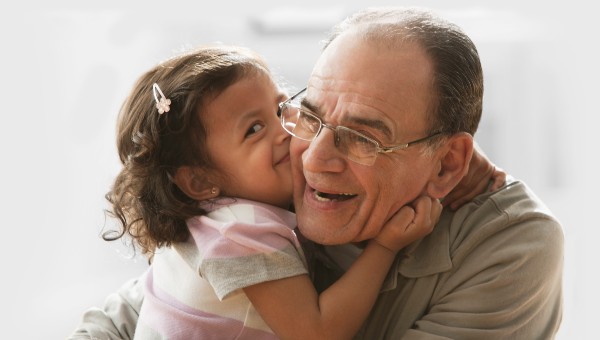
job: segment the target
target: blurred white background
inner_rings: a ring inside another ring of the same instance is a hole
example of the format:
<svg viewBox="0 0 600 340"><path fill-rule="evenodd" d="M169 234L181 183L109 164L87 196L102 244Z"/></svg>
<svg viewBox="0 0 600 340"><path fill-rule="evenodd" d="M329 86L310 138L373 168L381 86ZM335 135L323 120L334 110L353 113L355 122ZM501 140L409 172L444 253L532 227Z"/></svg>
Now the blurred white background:
<svg viewBox="0 0 600 340"><path fill-rule="evenodd" d="M145 269L145 260L133 257L130 249L119 242L106 243L99 236L104 223L104 195L119 167L114 144L114 127L119 106L136 78L149 67L186 47L217 41L251 47L265 56L275 71L298 89L304 84L317 57L327 29L354 10L371 5L413 5L417 2L351 0L286 2L261 0L237 4L228 2L138 1L124 5L114 0L95 5L82 5L74 0L16 4L0 13L1 61L0 181L3 245L0 249L2 280L0 296L4 312L0 322L0 337L15 339L58 339L68 336L88 307L101 305L105 296ZM594 337L600 302L597 239L600 235L597 213L599 184L592 175L600 168L598 145L600 79L597 16L591 1L577 0L560 2L511 0L499 1L419 1L417 5L431 7L464 28L479 48L486 77L484 117L476 139L496 163L531 186L564 224L566 240L564 289L566 310L559 339L588 339Z"/></svg>

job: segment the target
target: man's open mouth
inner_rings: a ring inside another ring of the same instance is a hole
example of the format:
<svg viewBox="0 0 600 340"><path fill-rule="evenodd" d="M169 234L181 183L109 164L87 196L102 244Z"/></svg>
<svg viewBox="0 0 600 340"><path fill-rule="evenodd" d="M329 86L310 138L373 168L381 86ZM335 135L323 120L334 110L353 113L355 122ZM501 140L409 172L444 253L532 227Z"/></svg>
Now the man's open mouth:
<svg viewBox="0 0 600 340"><path fill-rule="evenodd" d="M357 196L354 194L341 193L337 194L321 192L317 190L314 191L315 198L319 201L323 202L334 201L343 201L348 200Z"/></svg>

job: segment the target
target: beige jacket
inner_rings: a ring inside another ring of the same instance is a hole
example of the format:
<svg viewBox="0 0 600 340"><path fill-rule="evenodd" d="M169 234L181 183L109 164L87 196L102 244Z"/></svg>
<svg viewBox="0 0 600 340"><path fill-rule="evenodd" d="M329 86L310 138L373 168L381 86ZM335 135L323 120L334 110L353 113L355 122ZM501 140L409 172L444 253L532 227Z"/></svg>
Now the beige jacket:
<svg viewBox="0 0 600 340"><path fill-rule="evenodd" d="M481 195L455 212L444 211L440 222L431 234L407 250L408 254L393 266L375 306L356 339L553 339L561 322L562 304L563 233L559 223L535 195L522 182L513 182L497 192ZM330 262L332 257L316 259L328 264L329 274L341 260ZM344 258L344 248L326 249L333 257ZM316 280L320 281L318 268Z"/></svg>

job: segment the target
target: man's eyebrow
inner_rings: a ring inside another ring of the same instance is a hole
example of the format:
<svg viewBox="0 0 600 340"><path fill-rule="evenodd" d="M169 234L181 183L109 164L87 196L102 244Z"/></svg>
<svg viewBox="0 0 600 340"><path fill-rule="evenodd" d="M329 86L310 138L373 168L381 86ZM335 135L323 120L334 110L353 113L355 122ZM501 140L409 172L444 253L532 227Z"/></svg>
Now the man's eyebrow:
<svg viewBox="0 0 600 340"><path fill-rule="evenodd" d="M370 119L362 117L351 116L346 119L346 121L353 124L365 126L381 131L387 138L391 139L393 138L392 133L390 129L383 121L376 119ZM301 105L306 108L310 111L318 116L320 116L318 107L307 100L303 98Z"/></svg>
<svg viewBox="0 0 600 340"><path fill-rule="evenodd" d="M304 97L301 101L301 106L306 108L313 113L319 115L317 106L311 103L305 98Z"/></svg>
<svg viewBox="0 0 600 340"><path fill-rule="evenodd" d="M381 131L388 139L392 139L392 133L388 126L381 120L375 119L370 119L362 117L351 116L346 120L354 124L370 127L377 130Z"/></svg>

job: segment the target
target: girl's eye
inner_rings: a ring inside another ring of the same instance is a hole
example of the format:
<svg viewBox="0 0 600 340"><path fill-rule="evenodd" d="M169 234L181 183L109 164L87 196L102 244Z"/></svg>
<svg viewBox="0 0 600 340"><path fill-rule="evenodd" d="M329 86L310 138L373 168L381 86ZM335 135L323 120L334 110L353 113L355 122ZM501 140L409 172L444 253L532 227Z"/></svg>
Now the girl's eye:
<svg viewBox="0 0 600 340"><path fill-rule="evenodd" d="M263 125L259 123L254 123L246 132L245 137L249 137L249 136L254 134L258 132L264 128L264 126Z"/></svg>

